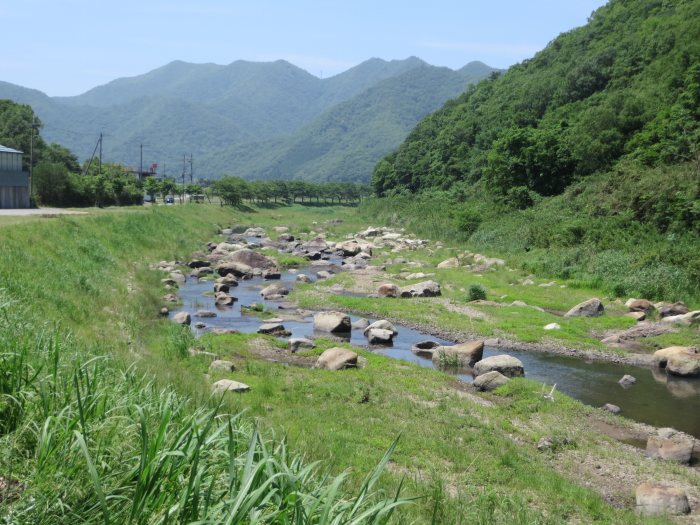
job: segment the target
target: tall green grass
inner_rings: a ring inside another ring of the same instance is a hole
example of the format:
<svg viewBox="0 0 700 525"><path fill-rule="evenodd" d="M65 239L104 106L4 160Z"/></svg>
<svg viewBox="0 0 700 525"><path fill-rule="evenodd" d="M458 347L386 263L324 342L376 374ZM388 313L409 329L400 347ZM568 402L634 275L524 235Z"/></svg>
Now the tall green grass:
<svg viewBox="0 0 700 525"><path fill-rule="evenodd" d="M684 165L673 169L624 172L593 177L574 185L563 195L547 198L541 197L528 209L513 209L478 187L473 188L465 195L453 192L439 192L365 200L358 210L370 220L403 227L428 238L445 240L462 248L507 258L510 263L544 278L567 279L583 287L598 288L615 298L642 297L656 300L700 302L700 260L698 256L700 213L697 197L700 191L693 179L697 174Z"/></svg>
<svg viewBox="0 0 700 525"><path fill-rule="evenodd" d="M200 378L191 378L177 365L194 339L189 331L158 320L160 277L147 266L157 260L182 258L213 236L219 226L235 221L231 211L192 206L188 208L100 214L87 217L54 219L10 226L0 233L0 476L21 483L20 489L0 495L0 523L43 524L74 523L131 524L206 523L384 523L406 499L378 491L376 484L393 446L361 485L348 482L348 475L330 476L324 465L308 462L243 413L231 412L230 395L211 395Z"/></svg>
<svg viewBox="0 0 700 525"><path fill-rule="evenodd" d="M0 504L6 523L263 523L385 523L395 508L408 502L397 495L386 497L373 489L394 448L395 443L356 493L347 492L344 476L328 477L320 464L310 464L287 449L285 442L264 436L243 414L229 414L222 410L220 395L197 407L172 387L160 386L133 366L129 367L117 357L104 356L56 328L39 327L24 320L22 311L3 299L0 311L0 474L21 481L25 488L21 494Z"/></svg>

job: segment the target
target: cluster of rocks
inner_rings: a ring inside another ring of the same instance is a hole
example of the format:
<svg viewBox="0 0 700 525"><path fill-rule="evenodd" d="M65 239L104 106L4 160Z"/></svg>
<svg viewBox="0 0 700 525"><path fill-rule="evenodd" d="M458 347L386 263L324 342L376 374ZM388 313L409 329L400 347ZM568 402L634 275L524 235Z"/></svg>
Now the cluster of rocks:
<svg viewBox="0 0 700 525"><path fill-rule="evenodd" d="M629 310L628 316L632 317L639 321L645 320L650 314L655 313L663 323L688 325L696 323L700 323L700 310L692 311L682 302L668 303L663 302L655 303L645 299L637 299L631 298L625 304Z"/></svg>
<svg viewBox="0 0 700 525"><path fill-rule="evenodd" d="M504 354L483 358L484 341L472 341L449 346L445 346L433 341L422 341L412 345L412 352L422 357L430 357L437 366L469 369L475 378L472 386L482 391L489 391L506 384L513 377L522 377L525 373L523 363L517 358Z"/></svg>

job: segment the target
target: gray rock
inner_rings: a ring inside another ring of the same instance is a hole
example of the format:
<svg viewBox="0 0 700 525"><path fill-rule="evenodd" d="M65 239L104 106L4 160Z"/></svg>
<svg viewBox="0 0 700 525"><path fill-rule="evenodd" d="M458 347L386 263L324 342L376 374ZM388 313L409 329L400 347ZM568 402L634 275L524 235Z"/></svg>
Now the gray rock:
<svg viewBox="0 0 700 525"><path fill-rule="evenodd" d="M691 436L669 429L662 429L655 435L649 436L646 447L646 452L649 457L656 458L678 462L682 464L688 464L692 457L694 446L694 440Z"/></svg>
<svg viewBox="0 0 700 525"><path fill-rule="evenodd" d="M411 350L416 355L423 357L431 358L436 350L442 346L439 343L434 341L422 341L416 343L412 345Z"/></svg>
<svg viewBox="0 0 700 525"><path fill-rule="evenodd" d="M357 329L362 330L364 331L370 324L368 320L364 318L361 318L356 321L352 323L352 329Z"/></svg>
<svg viewBox="0 0 700 525"><path fill-rule="evenodd" d="M411 285L401 288L401 297L432 297L441 295L441 289L439 284L434 281L430 280Z"/></svg>
<svg viewBox="0 0 700 525"><path fill-rule="evenodd" d="M250 387L246 384L232 380L226 379L221 379L213 384L213 387L216 391L241 393L250 391Z"/></svg>
<svg viewBox="0 0 700 525"><path fill-rule="evenodd" d="M290 290L279 283L275 283L261 290L260 295L267 299L276 296L285 296L289 294Z"/></svg>
<svg viewBox="0 0 700 525"><path fill-rule="evenodd" d="M636 378L630 375L626 374L617 382L622 386L625 387L629 387L636 383Z"/></svg>
<svg viewBox="0 0 700 525"><path fill-rule="evenodd" d="M221 360L217 359L217 360L212 361L209 367L210 370L217 370L224 371L228 372L235 371L235 366L233 362L226 360Z"/></svg>
<svg viewBox="0 0 700 525"><path fill-rule="evenodd" d="M321 270L322 271L318 271L316 274L319 279L326 279L330 278L333 274L330 272L325 270Z"/></svg>
<svg viewBox="0 0 700 525"><path fill-rule="evenodd" d="M296 276L296 280L297 282L308 283L312 282L310 277L307 275L304 274L300 274Z"/></svg>
<svg viewBox="0 0 700 525"><path fill-rule="evenodd" d="M432 360L437 363L446 361L451 363L454 362L457 366L470 368L475 366L478 362L482 360L484 345L484 341L472 341L450 346L440 346L433 351L432 356Z"/></svg>
<svg viewBox="0 0 700 525"><path fill-rule="evenodd" d="M392 332L392 336L398 334L398 332L395 327L392 323L386 320L379 320L370 324L365 328L363 332L366 337L371 329L380 329Z"/></svg>
<svg viewBox="0 0 700 525"><path fill-rule="evenodd" d="M621 410L619 406L613 404L607 403L600 408L603 410L609 412L613 414L618 414L622 411Z"/></svg>
<svg viewBox="0 0 700 525"><path fill-rule="evenodd" d="M194 325L194 327L198 329L202 329L206 327L206 324L200 321L201 322L196 322Z"/></svg>
<svg viewBox="0 0 700 525"><path fill-rule="evenodd" d="M253 268L240 262L225 260L218 263L215 269L219 275L224 276L230 274L237 278L249 279L253 274Z"/></svg>
<svg viewBox="0 0 700 525"><path fill-rule="evenodd" d="M329 311L327 312L319 312L314 317L314 330L323 332L336 333L347 333L351 332L351 320L349 316L341 312Z"/></svg>
<svg viewBox="0 0 700 525"><path fill-rule="evenodd" d="M347 368L353 368L357 366L358 354L348 349L337 347L333 347L323 352L319 357L314 367L329 370L339 370Z"/></svg>
<svg viewBox="0 0 700 525"><path fill-rule="evenodd" d="M441 262L437 265L437 268L442 269L451 268L455 268L459 267L459 261L456 256L452 258L448 259Z"/></svg>
<svg viewBox="0 0 700 525"><path fill-rule="evenodd" d="M389 330L378 328L370 328L364 332L366 337L367 337L369 344L373 345L376 344L389 344L392 342L394 334L391 330Z"/></svg>
<svg viewBox="0 0 700 525"><path fill-rule="evenodd" d="M189 313L187 312L182 311L175 314L172 319L175 323L182 325L190 325L191 323L191 317Z"/></svg>
<svg viewBox="0 0 700 525"><path fill-rule="evenodd" d="M214 318L218 316L215 312L206 310L198 310L194 315L194 317L201 318Z"/></svg>
<svg viewBox="0 0 700 525"><path fill-rule="evenodd" d="M554 438L550 436L543 436L537 443L536 447L538 451L544 451L551 450L554 446Z"/></svg>
<svg viewBox="0 0 700 525"><path fill-rule="evenodd" d="M287 331L284 326L280 323L265 323L258 328L257 333L269 335L280 336L287 336L291 335L291 332Z"/></svg>
<svg viewBox="0 0 700 525"><path fill-rule="evenodd" d="M593 317L602 315L604 311L604 307L601 301L595 297L571 308L565 315L565 317Z"/></svg>
<svg viewBox="0 0 700 525"><path fill-rule="evenodd" d="M506 376L495 370L485 373L476 377L473 383L474 387L481 391L491 391L505 384L510 381Z"/></svg>
<svg viewBox="0 0 700 525"><path fill-rule="evenodd" d="M487 372L495 370L508 377L515 377L524 376L524 368L522 362L516 358L505 354L502 355L491 356L476 363L474 367L474 373L477 377Z"/></svg>
<svg viewBox="0 0 700 525"><path fill-rule="evenodd" d="M223 292L219 292L215 294L215 304L222 306L231 306L237 299L230 295Z"/></svg>
<svg viewBox="0 0 700 525"><path fill-rule="evenodd" d="M688 307L682 302L676 302L676 303L664 305L660 310L660 317L664 317L675 316L681 315L689 313Z"/></svg>
<svg viewBox="0 0 700 525"><path fill-rule="evenodd" d="M663 514L678 515L691 513L688 498L686 492L681 489L660 484L652 483L643 483L637 487L635 495L636 497L636 507L638 512L643 515L654 515Z"/></svg>
<svg viewBox="0 0 700 525"><path fill-rule="evenodd" d="M315 349L315 344L311 340L304 338L291 338L288 343L288 347L293 354L300 350L311 349Z"/></svg>

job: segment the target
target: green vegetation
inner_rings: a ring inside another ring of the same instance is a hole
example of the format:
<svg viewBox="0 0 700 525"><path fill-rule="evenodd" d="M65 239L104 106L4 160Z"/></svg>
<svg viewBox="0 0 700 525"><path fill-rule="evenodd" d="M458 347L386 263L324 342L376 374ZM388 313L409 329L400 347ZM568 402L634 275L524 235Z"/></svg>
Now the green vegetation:
<svg viewBox="0 0 700 525"><path fill-rule="evenodd" d="M487 300L487 292L483 285L477 284L471 284L468 289L468 297L469 301L483 300Z"/></svg>
<svg viewBox="0 0 700 525"><path fill-rule="evenodd" d="M377 166L373 182L378 195L432 188L447 188L456 184L473 184L480 181L492 192L508 199L510 191L516 203L528 203L520 194L527 192L547 196L561 193L574 179L611 169L621 158L633 159L650 166L696 161L700 139L700 8L695 1L668 2L645 0L633 3L613 0L592 15L587 25L559 36L535 57L509 69L503 76L493 75L421 122L401 147Z"/></svg>
<svg viewBox="0 0 700 525"><path fill-rule="evenodd" d="M606 523L667 523L662 519L646 519L610 505L597 493L581 486L580 456L596 462L612 453L623 470L651 480L661 476L690 482L689 474L676 466L648 461L593 430L588 422L606 416L558 394L554 403L542 399L540 385L522 379L478 400L447 375L361 351L369 363L365 369L334 372L293 367L256 358L260 347L285 352L273 338L242 334L219 336L211 334L195 341L190 331L159 318L163 276L148 266L162 259L184 259L228 224L295 225L293 234L322 226L334 239L361 228L364 220L351 207L286 207L244 213L217 206L192 206L96 211L87 216L37 220L0 228L0 275L4 286L0 324L1 393L0 475L23 483L0 504L0 513L19 523L102 522L158 523L204 520L258 523L380 523L394 511L393 523L559 523L572 520ZM210 398L211 381L229 377L252 386L248 394ZM234 374L209 371L206 358L188 356L192 345L236 362ZM538 453L533 444L554 429L558 445L551 453ZM632 503L627 480L605 488L626 506ZM484 283L492 294L501 294L500 275ZM419 496L408 504L393 508L398 488L403 496ZM337 343L321 339L312 356ZM444 270L442 277L458 278L459 270ZM383 455L400 436L391 458ZM565 301L558 293L550 299L554 305ZM391 306L415 304L411 301L392 301Z"/></svg>
<svg viewBox="0 0 700 525"><path fill-rule="evenodd" d="M344 201L348 203L357 202L370 194L369 186L350 182L340 183L315 183L298 180L294 181L276 180L266 181L258 180L249 182L241 178L226 176L214 182L211 187L211 193L219 197L223 204L238 206L246 199L251 203L268 203L272 201L276 203L293 203L299 200L303 203L313 201L317 203L321 201L334 203L337 199L338 204Z"/></svg>
<svg viewBox="0 0 700 525"><path fill-rule="evenodd" d="M422 121L399 149L377 164L373 178L374 192L389 199L367 204L366 212L380 220L408 226L422 235L466 241L467 248L501 256L538 275L576 280L619 297L642 296L657 299L696 301L700 296L700 261L697 248L700 231L700 112L700 26L699 3L650 0L630 3L614 0L595 12L587 25L560 36L533 58L483 82Z"/></svg>
<svg viewBox="0 0 700 525"><path fill-rule="evenodd" d="M384 523L402 499L384 498L375 485L389 454L365 480L350 484L346 475L326 478L324 466L309 464L269 432L259 430L248 417L230 413L231 405L219 396L209 397L204 384L177 364L193 341L191 333L143 312L156 312L160 277L146 267L149 261L189 252L215 231L214 219L228 223L232 216L225 209L192 207L62 218L2 229L2 289L0 299L0 470L4 480L21 480L21 485L11 484L0 500L0 513L12 523L155 523L205 521L241 523Z"/></svg>

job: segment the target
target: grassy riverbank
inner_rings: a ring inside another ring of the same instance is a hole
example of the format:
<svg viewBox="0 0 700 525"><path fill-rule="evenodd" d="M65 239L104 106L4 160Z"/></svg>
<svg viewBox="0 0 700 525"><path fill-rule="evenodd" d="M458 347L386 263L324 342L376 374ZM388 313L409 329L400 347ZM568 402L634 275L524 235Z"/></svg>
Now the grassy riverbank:
<svg viewBox="0 0 700 525"><path fill-rule="evenodd" d="M230 377L251 385L251 393L227 397L219 413L245 413L231 423L213 416L207 362L186 357L192 336L158 316L164 276L148 267L161 259L183 260L216 236L217 225L288 225L294 234L320 227L338 238L368 225L352 208L337 207L264 209L246 213L203 205L96 213L88 216L45 219L0 228L1 336L3 413L0 443L0 476L22 483L0 506L10 523L113 522L186 522L258 507L268 523L275 508L326 508L351 513L342 503L361 493L363 480L400 435L398 446L377 486L391 496L403 484L402 494L420 496L395 516L395 522L440 523L665 523L665 519L642 519L630 512L636 482L664 479L684 487L697 485L697 474L687 468L646 460L640 452L601 435L598 424L630 425L558 394L554 403L542 399L540 384L518 379L496 394L477 396L457 384L451 376L364 352L368 367L336 373L287 366L259 359L259 348L277 349L274 339L256 336L207 336L196 344L235 361L239 369ZM310 460L322 461L317 471L338 474L350 468L347 483L336 493L317 475L301 470ZM448 300L460 301L461 273L450 270L438 275L448 286ZM533 446L542 435L554 435L555 449L541 454ZM495 273L484 276L491 294L510 285ZM337 299L302 287L299 297L323 297L325 307ZM558 292L547 299L552 309L575 297ZM307 523L311 519L289 511L286 522ZM279 448L282 435L303 461ZM377 499L369 497L359 506L365 509ZM242 494L241 505L235 508L235 496ZM399 316L419 315L396 310Z"/></svg>

